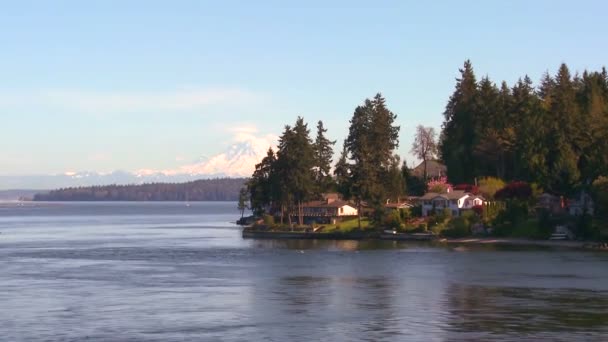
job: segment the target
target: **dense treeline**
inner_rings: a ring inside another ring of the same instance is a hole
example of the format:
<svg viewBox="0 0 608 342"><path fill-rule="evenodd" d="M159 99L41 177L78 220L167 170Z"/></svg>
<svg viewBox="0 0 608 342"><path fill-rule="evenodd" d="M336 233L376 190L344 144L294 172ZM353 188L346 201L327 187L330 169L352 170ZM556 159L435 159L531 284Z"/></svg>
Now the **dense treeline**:
<svg viewBox="0 0 608 342"><path fill-rule="evenodd" d="M257 166L247 185L252 209L257 215L267 212L280 212L282 222L286 213L291 225L291 213L295 210L298 214L300 224L302 224L302 206L303 202L313 199L319 198L321 193L326 192L332 187L333 182L330 174L334 142L325 137L326 130L320 120L317 127L317 136L313 143L308 126L300 116L293 127L286 125L284 131L280 137L278 149L276 153L270 148L267 154Z"/></svg>
<svg viewBox="0 0 608 342"><path fill-rule="evenodd" d="M48 193L34 195L34 201L237 201L239 197L239 191L246 182L246 178L215 178L182 183L153 183L138 185L114 185L68 188L51 191Z"/></svg>
<svg viewBox="0 0 608 342"><path fill-rule="evenodd" d="M486 76L478 81L470 62L466 61L444 112L445 119L440 140L440 156L447 166L449 180L453 183L473 183L475 178L490 176L501 178L507 181L518 180L535 183L545 190L558 194L568 195L583 187L587 186L601 175L608 175L608 75L605 68L598 72L585 71L581 74L572 76L567 66L563 63L555 75L545 74L537 88L527 75L511 86L502 81L500 88Z"/></svg>
<svg viewBox="0 0 608 342"><path fill-rule="evenodd" d="M399 127L395 123L397 116L387 108L385 99L379 94L355 108L342 151L330 174L334 142L326 138L322 122L317 126L317 138L313 141L306 123L300 116L293 127L286 125L276 152L271 149L259 164L240 196L243 209L248 198L255 215L269 214L279 216L283 225L286 212L290 226L292 216L299 216L299 225L303 223L302 204L306 201L319 199L324 192L336 191L358 208L360 227L362 215L366 215L374 226L405 227L403 211L387 211L385 203L402 200L405 194L418 196L428 192L446 192L449 188L479 193L492 202L452 219L450 209L435 211L422 229L430 228L437 233L465 236L489 226L494 228L497 235L548 238L556 225L567 225L582 238L598 238L606 220L591 220L591 213L600 218L608 216L608 76L605 69L572 76L566 65L562 64L555 76L546 74L537 88L526 75L511 87L503 81L499 87L487 77L477 80L470 62L466 61L444 112L445 119L438 141L433 127L417 126L411 153L424 162L412 172L395 152L399 142ZM446 163L448 177L428 172L427 161ZM543 192L558 195L544 198L558 198L559 208L538 201ZM583 207L581 214L566 215L565 203ZM596 202L595 210L585 196L589 192Z"/></svg>
<svg viewBox="0 0 608 342"><path fill-rule="evenodd" d="M303 224L302 215L302 202L321 198L321 194L332 191L340 192L343 198L352 200L360 210L364 203L370 207L380 210L386 198L396 197L405 192L404 173L400 167L400 159L394 152L398 145L399 126L393 125L397 116L388 109L382 96L378 94L372 99L366 99L363 104L356 108L350 121L349 135L344 142L344 149L335 166L333 176L330 172L335 141L328 140L325 135L326 131L321 120L318 124L316 139L312 140L307 124L300 116L293 127L287 125L280 138L277 153L270 148L266 157L258 164L248 184L251 207L255 214L269 213L280 213L282 223L286 214L291 225L291 213L297 213L299 224Z"/></svg>
<svg viewBox="0 0 608 342"><path fill-rule="evenodd" d="M359 227L362 210L362 204L364 203L373 208L377 218L382 214L383 204L387 198L399 196L405 190L400 165L400 157L394 153L399 143L399 134L400 126L394 125L397 116L387 108L385 99L378 93L373 99L366 99L363 105L356 108L350 121L349 133L344 142L344 150L336 170L337 186L344 197L353 200L357 206L359 217Z"/></svg>

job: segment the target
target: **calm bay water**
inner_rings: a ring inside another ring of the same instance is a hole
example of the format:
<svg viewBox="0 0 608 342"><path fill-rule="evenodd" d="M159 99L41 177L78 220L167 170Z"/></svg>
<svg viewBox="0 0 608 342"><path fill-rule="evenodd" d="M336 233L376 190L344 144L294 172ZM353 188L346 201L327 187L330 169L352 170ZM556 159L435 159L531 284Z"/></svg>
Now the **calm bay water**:
<svg viewBox="0 0 608 342"><path fill-rule="evenodd" d="M0 203L0 341L383 341L608 341L608 254L561 250L475 248L446 248L395 242L242 240L239 228L232 223L238 216L235 203L103 203Z"/></svg>

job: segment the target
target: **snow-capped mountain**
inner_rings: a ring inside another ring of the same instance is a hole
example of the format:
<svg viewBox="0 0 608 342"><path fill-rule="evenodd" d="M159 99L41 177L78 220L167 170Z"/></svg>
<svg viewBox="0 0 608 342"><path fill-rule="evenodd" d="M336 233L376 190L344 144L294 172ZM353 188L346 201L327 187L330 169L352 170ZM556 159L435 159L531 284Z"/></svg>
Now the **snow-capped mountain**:
<svg viewBox="0 0 608 342"><path fill-rule="evenodd" d="M264 146L251 141L243 141L233 145L225 152L214 156L203 162L183 166L173 173L179 174L202 175L222 175L232 177L247 177L251 175L257 163L264 157L269 146Z"/></svg>
<svg viewBox="0 0 608 342"><path fill-rule="evenodd" d="M161 176L172 177L183 175L205 177L215 177L219 176L230 177L247 177L251 175L255 168L255 164L259 163L266 154L268 148L273 146L277 138L272 135L260 138L250 135L244 135L235 143L229 147L226 151L196 163L181 166L175 169L165 170L154 170L146 169L138 170L135 174L139 177Z"/></svg>
<svg viewBox="0 0 608 342"><path fill-rule="evenodd" d="M132 172L119 170L109 173L103 173L91 171L75 172L66 172L62 174L48 175L0 176L0 189L18 189L22 188L37 189L50 189L81 186L116 184L138 184L156 182L184 182L199 179L218 177L250 177L256 165L265 155L269 147L273 146L275 138L271 136L260 138L252 136L247 136L229 147L225 152L215 155L200 162L181 166L175 169L165 170L143 169Z"/></svg>

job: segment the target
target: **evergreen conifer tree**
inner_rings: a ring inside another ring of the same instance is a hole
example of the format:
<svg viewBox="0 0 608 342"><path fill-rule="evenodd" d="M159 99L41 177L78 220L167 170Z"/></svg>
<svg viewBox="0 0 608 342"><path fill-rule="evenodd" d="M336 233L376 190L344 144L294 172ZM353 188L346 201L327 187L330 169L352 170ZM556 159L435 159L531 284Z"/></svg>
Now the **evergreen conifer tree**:
<svg viewBox="0 0 608 342"><path fill-rule="evenodd" d="M456 86L454 92L451 96L445 110L444 115L443 131L440 148L441 157L447 167L448 173L448 177L452 183L464 183L473 179L476 169L476 162L473 156L474 143L477 139L475 134L476 124L475 112L477 93L477 84L471 61L465 61L463 69L460 69L461 76L457 80Z"/></svg>
<svg viewBox="0 0 608 342"><path fill-rule="evenodd" d="M323 121L318 121L317 128L317 133L315 141L313 145L314 155L314 175L317 195L329 191L332 187L333 183L333 179L331 176L331 166L333 155L333 146L337 142L329 140L324 134L328 131L323 125Z"/></svg>

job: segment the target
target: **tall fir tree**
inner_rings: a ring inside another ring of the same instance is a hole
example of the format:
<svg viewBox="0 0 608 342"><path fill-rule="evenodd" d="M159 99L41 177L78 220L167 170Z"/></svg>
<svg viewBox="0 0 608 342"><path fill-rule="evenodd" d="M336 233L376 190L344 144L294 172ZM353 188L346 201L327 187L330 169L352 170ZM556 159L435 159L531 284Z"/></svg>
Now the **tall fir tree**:
<svg viewBox="0 0 608 342"><path fill-rule="evenodd" d="M608 80L606 76L606 71L604 68L602 72L595 72L589 73L585 71L582 77L579 81L577 99L581 113L581 120L580 120L582 136L581 142L583 143L581 147L582 152L579 161L579 167L581 171L581 180L583 184L588 186L595 179L602 175L608 175L608 139L606 139L606 132L608 132Z"/></svg>
<svg viewBox="0 0 608 342"><path fill-rule="evenodd" d="M403 197L406 193L406 185L404 176L400 167L400 158L397 154L392 157L391 163L387 171L387 175L384 179L384 184L386 191L386 197L387 201L399 202L401 197Z"/></svg>
<svg viewBox="0 0 608 342"><path fill-rule="evenodd" d="M276 198L277 191L276 186L275 168L276 166L276 157L272 148L269 148L265 157L255 166L255 170L247 183L247 188L250 194L249 193L250 206L255 215L260 216L267 211L268 208L272 208Z"/></svg>
<svg viewBox="0 0 608 342"><path fill-rule="evenodd" d="M475 174L479 176L490 176L497 172L496 165L500 163L500 154L498 152L501 144L500 139L501 125L500 114L499 91L495 84L486 76L481 79L478 86L478 96L476 96L473 111L473 123L474 138L472 151L476 166Z"/></svg>
<svg viewBox="0 0 608 342"><path fill-rule="evenodd" d="M390 166L393 160L393 152L399 145L399 133L400 127L395 124L397 116L387 108L385 98L378 92L371 102L372 108L370 120L370 134L369 141L374 147L374 152L372 155L373 162L380 168L387 170Z"/></svg>
<svg viewBox="0 0 608 342"><path fill-rule="evenodd" d="M387 193L383 179L388 176L390 167L393 160L393 151L398 145L399 126L394 125L397 116L387 108L384 98L378 93L373 100L366 99L363 105L356 108L350 123L349 133L345 142L345 146L353 163L350 167L350 189L351 195L357 206L359 214L359 227L360 227L362 203L365 202L373 207L378 214L381 209Z"/></svg>
<svg viewBox="0 0 608 342"><path fill-rule="evenodd" d="M468 59L460 71L461 77L456 79L457 83L454 91L449 100L444 113L444 119L440 150L441 157L447 167L448 177L452 183L463 183L472 181L477 170L476 161L473 156L474 143L477 141L476 132L476 121L475 112L477 93L477 83L471 62Z"/></svg>
<svg viewBox="0 0 608 342"><path fill-rule="evenodd" d="M290 206L289 211L289 215L290 224L294 205L296 210L296 214L299 224L303 226L303 203L313 197L315 189L313 168L315 162L313 145L310 137L308 128L302 117L298 117L293 128L286 126L285 130L279 141L279 149L277 153L277 164L279 165L281 181L285 184L283 193L290 197L287 201Z"/></svg>
<svg viewBox="0 0 608 342"><path fill-rule="evenodd" d="M543 183L543 180L547 178L548 172L546 166L547 145L544 140L546 130L544 123L546 116L541 102L533 87L531 79L527 76L522 79L520 79L512 89L512 101L511 112L513 120L516 124L515 138L513 158L513 179L526 180L538 183Z"/></svg>
<svg viewBox="0 0 608 342"><path fill-rule="evenodd" d="M344 142L342 151L339 158L336 163L334 170L334 174L337 192L341 195L343 199L350 200L351 198L351 185L350 166L347 159L348 152L346 148L346 142Z"/></svg>
<svg viewBox="0 0 608 342"><path fill-rule="evenodd" d="M316 187L316 194L318 195L330 191L333 187L333 179L331 176L331 167L333 155L333 147L337 141L330 141L325 135L327 130L324 126L322 121L318 121L317 128L317 134L313 145L314 157L314 176Z"/></svg>
<svg viewBox="0 0 608 342"><path fill-rule="evenodd" d="M361 224L362 208L363 202L373 196L378 186L378 175L373 164L372 156L374 152L370 137L371 137L371 119L373 108L372 100L366 99L363 105L356 108L350 121L349 134L345 141L345 149L348 151L349 157L353 162L349 169L349 189L351 197L357 207L358 215L358 225L361 229Z"/></svg>
<svg viewBox="0 0 608 342"><path fill-rule="evenodd" d="M545 105L549 112L549 121L545 123L549 129L547 139L548 148L547 162L549 178L546 185L551 191L562 194L566 194L572 190L579 180L580 176L578 168L578 156L580 152L580 132L577 128L577 121L579 117L578 107L576 101L576 91L567 66L562 63L554 80L549 103Z"/></svg>

